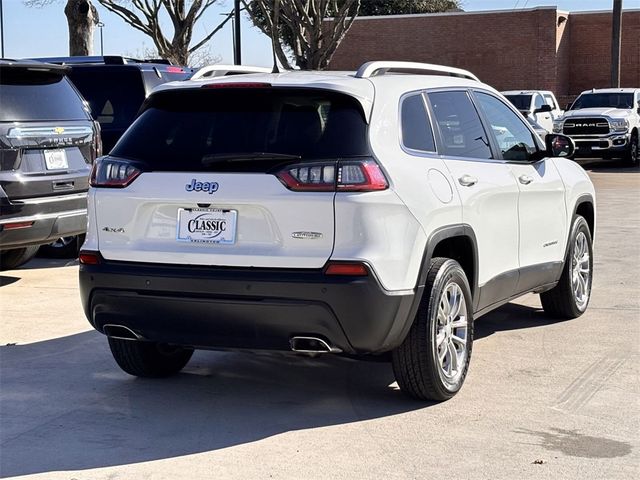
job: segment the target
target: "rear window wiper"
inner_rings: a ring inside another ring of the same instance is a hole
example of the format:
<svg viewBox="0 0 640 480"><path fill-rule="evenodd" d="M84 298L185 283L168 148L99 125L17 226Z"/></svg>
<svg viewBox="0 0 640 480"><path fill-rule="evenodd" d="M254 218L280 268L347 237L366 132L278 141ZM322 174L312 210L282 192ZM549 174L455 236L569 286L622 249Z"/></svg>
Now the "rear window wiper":
<svg viewBox="0 0 640 480"><path fill-rule="evenodd" d="M287 154L268 152L240 152L236 153L226 153L205 155L201 161L202 165L206 166L219 163L252 161L257 160L299 160L303 157L299 155Z"/></svg>

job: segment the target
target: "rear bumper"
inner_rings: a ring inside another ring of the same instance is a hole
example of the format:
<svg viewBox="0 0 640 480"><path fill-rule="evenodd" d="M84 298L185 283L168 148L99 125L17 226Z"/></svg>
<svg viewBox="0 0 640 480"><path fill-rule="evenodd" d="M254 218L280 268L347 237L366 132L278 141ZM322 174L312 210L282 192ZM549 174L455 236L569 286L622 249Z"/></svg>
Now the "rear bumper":
<svg viewBox="0 0 640 480"><path fill-rule="evenodd" d="M40 245L49 243L63 236L72 236L85 233L87 228L87 192L75 194L33 198L16 201L10 201L5 198L0 198L0 248L5 249L17 248L29 245ZM29 226L17 229L7 229L4 225L22 222L34 222Z"/></svg>
<svg viewBox="0 0 640 480"><path fill-rule="evenodd" d="M365 277L326 277L321 270L290 270L180 266L105 261L98 265L80 265L80 293L85 313L91 324L102 333L104 324L116 324L126 326L147 340L203 348L233 348L289 350L292 336L309 336L323 339L332 347L351 354L379 353L391 350L401 343L410 327L414 312L414 291L395 294L385 291L372 273Z"/></svg>

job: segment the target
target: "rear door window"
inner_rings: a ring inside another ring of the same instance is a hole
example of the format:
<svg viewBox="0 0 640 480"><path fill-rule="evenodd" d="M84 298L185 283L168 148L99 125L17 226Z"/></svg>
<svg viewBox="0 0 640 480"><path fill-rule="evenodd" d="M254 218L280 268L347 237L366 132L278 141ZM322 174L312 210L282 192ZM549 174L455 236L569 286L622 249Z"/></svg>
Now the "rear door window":
<svg viewBox="0 0 640 480"><path fill-rule="evenodd" d="M198 88L158 92L151 97L144 111L114 148L110 155L141 161L151 170L168 171L266 171L283 162L283 156L300 156L302 160L336 159L370 155L367 134L367 125L359 103L347 95L315 89L265 88L235 88L205 89ZM264 159L247 160L251 153L264 154ZM267 154L278 154L279 158L275 159ZM234 160L236 154L241 161Z"/></svg>
<svg viewBox="0 0 640 480"><path fill-rule="evenodd" d="M476 110L467 92L461 91L452 91L450 92L435 92L428 95L439 131L442 142L442 154L452 156L485 159L492 158L489 140Z"/></svg>
<svg viewBox="0 0 640 480"><path fill-rule="evenodd" d="M435 144L429 119L422 94L415 94L405 98L402 102L401 107L401 121L402 143L406 148L413 150L427 152L435 152Z"/></svg>
<svg viewBox="0 0 640 480"><path fill-rule="evenodd" d="M57 73L30 70L18 68L2 68L0 72L0 121L45 121L88 120L88 115L81 99L66 77Z"/></svg>
<svg viewBox="0 0 640 480"><path fill-rule="evenodd" d="M138 68L116 67L75 67L69 76L72 81L90 105L93 117L100 123L103 128L124 129L128 127L134 119L145 98L145 93L141 73Z"/></svg>

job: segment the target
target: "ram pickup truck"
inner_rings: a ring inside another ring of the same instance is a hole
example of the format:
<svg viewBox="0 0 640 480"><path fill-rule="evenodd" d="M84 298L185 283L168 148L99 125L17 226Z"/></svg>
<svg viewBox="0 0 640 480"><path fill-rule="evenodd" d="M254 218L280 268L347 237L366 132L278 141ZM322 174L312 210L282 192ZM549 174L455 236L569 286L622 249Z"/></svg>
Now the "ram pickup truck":
<svg viewBox="0 0 640 480"><path fill-rule="evenodd" d="M638 142L640 127L640 88L616 88L614 89L595 89L583 92L579 96L567 110L563 116L554 122L553 133L562 133L572 138L576 145L576 156L583 157L601 157L605 159L622 158L631 166L638 166Z"/></svg>

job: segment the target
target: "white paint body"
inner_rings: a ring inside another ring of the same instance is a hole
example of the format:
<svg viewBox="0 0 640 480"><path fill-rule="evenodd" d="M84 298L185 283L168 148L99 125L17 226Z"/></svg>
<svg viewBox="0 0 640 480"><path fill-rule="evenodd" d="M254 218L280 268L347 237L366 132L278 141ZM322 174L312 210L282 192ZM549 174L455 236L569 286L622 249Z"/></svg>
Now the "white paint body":
<svg viewBox="0 0 640 480"><path fill-rule="evenodd" d="M439 88L478 89L502 97L491 87L469 79L426 75L384 75L368 78L355 78L348 74L291 72L282 74L257 74L230 77L209 82L266 82L279 87L307 87L340 91L359 99L369 125L369 139L373 155L385 172L390 187L384 191L361 193L306 193L290 191L270 174L176 173L144 173L125 189L91 188L89 195L89 228L84 249L99 250L105 259L166 264L285 268L320 268L330 260L354 260L367 262L386 290L392 292L411 290L416 287L424 252L430 236L445 226L466 224L474 230L478 249L478 282L480 286L503 273L539 263L563 261L574 208L578 197L587 193L595 198L593 186L584 171L573 162L560 159L544 159L534 164L515 165L508 161L450 158L436 154L415 155L402 148L400 138L399 101L405 93ZM214 208L236 209L238 213L237 241L234 245L190 244L175 241L178 208L193 208L198 204L207 204ZM214 194L184 191L194 177L203 182L217 182L221 188ZM321 239L292 239L292 232L321 232ZM189 81L160 85L159 90L190 88ZM461 186L459 179L466 175L478 180L473 186ZM534 179L529 185L522 185L518 179L523 174ZM106 232L103 228L122 228L124 233Z"/></svg>

